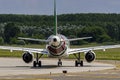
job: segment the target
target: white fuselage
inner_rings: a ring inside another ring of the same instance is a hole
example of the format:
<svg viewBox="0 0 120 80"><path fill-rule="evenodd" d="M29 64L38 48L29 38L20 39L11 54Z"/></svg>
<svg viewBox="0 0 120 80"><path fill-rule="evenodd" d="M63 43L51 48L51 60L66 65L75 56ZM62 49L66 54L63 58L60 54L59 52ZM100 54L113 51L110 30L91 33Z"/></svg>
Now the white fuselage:
<svg viewBox="0 0 120 80"><path fill-rule="evenodd" d="M59 58L67 56L67 52L69 48L69 42L65 36L60 34L56 35L51 35L48 39L49 42L48 43L46 46L46 48L49 54L49 57L52 57Z"/></svg>

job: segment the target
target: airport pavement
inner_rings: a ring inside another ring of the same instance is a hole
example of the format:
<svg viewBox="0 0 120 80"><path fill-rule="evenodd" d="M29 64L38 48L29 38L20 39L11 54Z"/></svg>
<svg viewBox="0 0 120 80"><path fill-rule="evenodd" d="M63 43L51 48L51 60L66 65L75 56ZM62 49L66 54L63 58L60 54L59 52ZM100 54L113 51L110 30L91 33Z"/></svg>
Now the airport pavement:
<svg viewBox="0 0 120 80"><path fill-rule="evenodd" d="M84 73L86 72L89 73L93 71L97 71L109 69L114 69L115 67L115 66L111 64L107 64L98 62L88 63L85 62L84 65L84 67L74 67L74 60L63 59L63 65L62 67L58 67L57 65L57 61L59 60L55 59L41 59L42 63L42 67L40 68L34 68L32 67L32 63L30 64L26 64L21 60L23 59L17 58L0 58L0 80L1 78L3 79L16 78L20 79L29 78L38 78L36 77L41 78L39 77L44 78L56 79L55 80L59 77L59 78L62 76L63 77L67 79L65 80L69 80L70 77L73 80L72 78L76 78L75 76L80 77L81 74L81 72ZM62 71L67 71L67 75L62 73L64 72ZM81 77L85 77L86 76L81 76ZM47 77L44 76L48 75L47 76ZM59 74L59 76L58 75L56 74ZM77 75L80 74L79 76ZM87 77L88 78L91 76ZM60 79L58 80L62 80ZM73 79L75 80L77 79Z"/></svg>

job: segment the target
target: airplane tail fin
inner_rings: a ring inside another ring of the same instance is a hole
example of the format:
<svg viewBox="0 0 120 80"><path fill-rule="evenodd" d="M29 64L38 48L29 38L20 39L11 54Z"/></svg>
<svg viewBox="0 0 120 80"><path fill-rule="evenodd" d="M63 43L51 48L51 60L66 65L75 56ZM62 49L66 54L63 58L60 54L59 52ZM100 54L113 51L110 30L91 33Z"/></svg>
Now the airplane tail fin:
<svg viewBox="0 0 120 80"><path fill-rule="evenodd" d="M56 4L56 0L54 0L54 35L57 35L57 17Z"/></svg>

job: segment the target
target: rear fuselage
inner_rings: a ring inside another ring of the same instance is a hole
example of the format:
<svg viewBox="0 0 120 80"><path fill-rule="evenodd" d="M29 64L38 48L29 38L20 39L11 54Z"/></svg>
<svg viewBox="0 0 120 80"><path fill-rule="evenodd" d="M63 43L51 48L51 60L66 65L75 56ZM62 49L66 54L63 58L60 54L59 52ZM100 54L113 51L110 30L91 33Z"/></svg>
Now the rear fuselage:
<svg viewBox="0 0 120 80"><path fill-rule="evenodd" d="M53 57L57 58L66 57L67 56L67 52L69 48L69 42L65 36L63 35L57 34L59 35L51 35L48 39L49 42L48 43L46 46L46 48L49 54L49 57Z"/></svg>

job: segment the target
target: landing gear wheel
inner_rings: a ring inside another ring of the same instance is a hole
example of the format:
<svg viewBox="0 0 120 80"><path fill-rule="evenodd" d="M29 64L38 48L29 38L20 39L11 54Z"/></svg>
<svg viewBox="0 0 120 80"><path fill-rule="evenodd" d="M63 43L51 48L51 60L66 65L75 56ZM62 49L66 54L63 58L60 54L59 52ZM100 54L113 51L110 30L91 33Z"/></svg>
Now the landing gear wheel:
<svg viewBox="0 0 120 80"><path fill-rule="evenodd" d="M33 63L33 67L36 67L37 64L35 60Z"/></svg>
<svg viewBox="0 0 120 80"><path fill-rule="evenodd" d="M75 67L78 67L78 61L75 61Z"/></svg>
<svg viewBox="0 0 120 80"><path fill-rule="evenodd" d="M62 66L62 62L61 59L58 59L58 66Z"/></svg>
<svg viewBox="0 0 120 80"><path fill-rule="evenodd" d="M38 62L38 64L35 60L33 63L33 67L38 67L36 66L41 67L41 61Z"/></svg>
<svg viewBox="0 0 120 80"><path fill-rule="evenodd" d="M38 66L41 67L41 61L39 61Z"/></svg>
<svg viewBox="0 0 120 80"><path fill-rule="evenodd" d="M76 59L75 63L75 67L78 67L79 64L82 68L83 66L83 61L77 61Z"/></svg>
<svg viewBox="0 0 120 80"><path fill-rule="evenodd" d="M80 66L84 67L83 66L83 61L81 61Z"/></svg>
<svg viewBox="0 0 120 80"><path fill-rule="evenodd" d="M58 62L58 66L62 66L62 62Z"/></svg>

